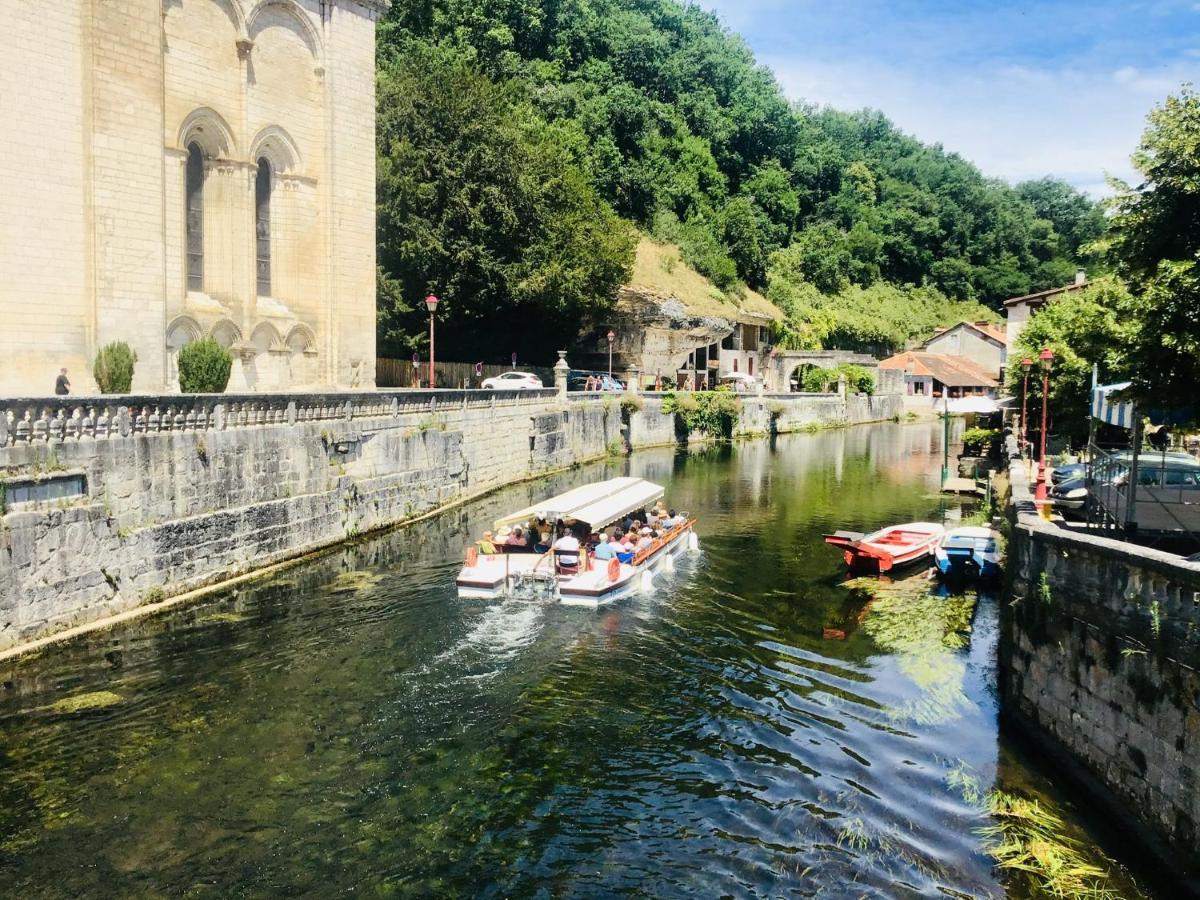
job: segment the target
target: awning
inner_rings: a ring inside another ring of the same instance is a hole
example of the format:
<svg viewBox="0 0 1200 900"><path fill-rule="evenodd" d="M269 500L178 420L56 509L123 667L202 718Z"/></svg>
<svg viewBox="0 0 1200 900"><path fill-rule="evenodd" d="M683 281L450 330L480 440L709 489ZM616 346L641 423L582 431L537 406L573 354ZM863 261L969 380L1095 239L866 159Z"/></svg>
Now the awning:
<svg viewBox="0 0 1200 900"><path fill-rule="evenodd" d="M982 396L969 396L948 401L948 411L951 413L966 414L970 413L988 415L998 412L1000 407L996 400Z"/></svg>
<svg viewBox="0 0 1200 900"><path fill-rule="evenodd" d="M504 517L494 522L497 530L505 526L522 525L536 518L552 521L559 519L572 519L588 524L594 529L602 528L636 511L641 511L664 496L664 488L640 478L623 477L580 487Z"/></svg>
<svg viewBox="0 0 1200 900"><path fill-rule="evenodd" d="M1131 386L1131 381L1107 386L1098 386L1093 389L1092 404L1092 416L1108 424L1127 429L1131 429L1134 422L1135 406L1132 402L1118 401L1112 398L1113 395L1125 390Z"/></svg>

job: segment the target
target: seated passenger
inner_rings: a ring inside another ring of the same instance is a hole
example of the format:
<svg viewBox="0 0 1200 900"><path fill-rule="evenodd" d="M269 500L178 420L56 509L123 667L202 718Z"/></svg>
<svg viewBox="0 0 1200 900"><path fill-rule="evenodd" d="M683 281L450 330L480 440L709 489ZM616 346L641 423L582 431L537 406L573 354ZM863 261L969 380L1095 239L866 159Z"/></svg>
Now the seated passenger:
<svg viewBox="0 0 1200 900"><path fill-rule="evenodd" d="M651 546L653 542L652 531L648 528L642 528L641 535L635 546L635 550L639 552L646 549Z"/></svg>
<svg viewBox="0 0 1200 900"><path fill-rule="evenodd" d="M563 569L573 569L578 567L579 561L580 542L573 533L568 530L553 544L553 549L556 553L558 566Z"/></svg>
<svg viewBox="0 0 1200 900"><path fill-rule="evenodd" d="M510 552L522 552L526 550L528 546L528 542L524 536L523 531L519 526L512 529L511 536L508 537L506 545Z"/></svg>
<svg viewBox="0 0 1200 900"><path fill-rule="evenodd" d="M502 526L496 534L493 542L500 552L504 552L504 549L509 542L513 531L507 526Z"/></svg>
<svg viewBox="0 0 1200 900"><path fill-rule="evenodd" d="M617 553L610 541L607 534L601 534L599 543L596 547L594 553L595 559L599 561L607 561L615 558Z"/></svg>
<svg viewBox="0 0 1200 900"><path fill-rule="evenodd" d="M479 552L484 555L495 555L499 552L495 543L493 532L489 530L484 532L483 539L478 542Z"/></svg>
<svg viewBox="0 0 1200 900"><path fill-rule="evenodd" d="M670 509L668 517L663 521L663 527L669 530L676 528L683 524L683 522L674 509Z"/></svg>

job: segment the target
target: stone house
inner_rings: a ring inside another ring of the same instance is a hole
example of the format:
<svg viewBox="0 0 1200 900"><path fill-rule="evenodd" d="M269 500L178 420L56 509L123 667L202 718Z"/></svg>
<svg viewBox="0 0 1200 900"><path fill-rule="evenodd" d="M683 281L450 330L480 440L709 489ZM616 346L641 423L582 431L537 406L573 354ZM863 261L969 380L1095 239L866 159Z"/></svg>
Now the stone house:
<svg viewBox="0 0 1200 900"><path fill-rule="evenodd" d="M908 396L932 400L946 397L983 396L997 398L1001 382L997 374L982 368L966 358L921 351L905 351L882 361L879 365L882 371L893 370L903 372Z"/></svg>
<svg viewBox="0 0 1200 900"><path fill-rule="evenodd" d="M1006 335L1006 352L1010 354L1014 353L1017 340L1028 321L1037 310L1065 294L1082 290L1089 286L1085 271L1078 270L1073 284L1058 288L1009 299L1004 302L1007 320Z"/></svg>
<svg viewBox="0 0 1200 900"><path fill-rule="evenodd" d="M0 63L4 189L0 194L0 392L48 393L60 366L69 367L75 392L91 391L90 364L99 346L123 339L138 353L134 390L177 390L175 355L185 342L210 335L235 352L230 390L272 390L308 386L371 387L374 382L375 332L375 22L388 0L57 0L52 4L21 0L5 8L6 43Z"/></svg>
<svg viewBox="0 0 1200 900"><path fill-rule="evenodd" d="M1007 355L1005 330L1002 326L986 321L961 322L936 334L925 342L921 349L928 353L965 359L976 367L1000 377L1005 365Z"/></svg>

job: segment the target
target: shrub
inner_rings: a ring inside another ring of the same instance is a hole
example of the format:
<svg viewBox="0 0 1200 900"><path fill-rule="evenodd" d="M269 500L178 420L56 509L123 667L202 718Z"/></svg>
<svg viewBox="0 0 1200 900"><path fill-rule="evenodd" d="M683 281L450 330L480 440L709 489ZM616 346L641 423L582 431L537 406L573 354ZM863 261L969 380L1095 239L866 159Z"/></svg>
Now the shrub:
<svg viewBox="0 0 1200 900"><path fill-rule="evenodd" d="M94 378L102 394L125 394L130 393L135 364L137 360L136 353L122 340L105 345L97 354L94 362L93 371Z"/></svg>
<svg viewBox="0 0 1200 900"><path fill-rule="evenodd" d="M804 374L802 384L803 391L807 393L825 393L835 391L841 377L845 376L849 393L858 393L873 394L875 389L875 379L872 373L858 365L844 363L832 368L812 368Z"/></svg>
<svg viewBox="0 0 1200 900"><path fill-rule="evenodd" d="M228 382L232 364L232 358L228 351L212 338L205 338L187 344L179 350L178 363L180 388L183 393L223 393Z"/></svg>
<svg viewBox="0 0 1200 900"><path fill-rule="evenodd" d="M1000 432L996 430L976 427L965 430L963 435L964 451L970 456L972 451L979 453L990 452L993 444L1000 436Z"/></svg>
<svg viewBox="0 0 1200 900"><path fill-rule="evenodd" d="M732 437L734 426L740 416L741 404L734 393L727 391L687 392L681 394L668 393L663 402L663 411L668 414L673 413L680 417L688 431L695 431L726 439Z"/></svg>
<svg viewBox="0 0 1200 900"><path fill-rule="evenodd" d="M635 395L626 395L621 401L621 409L625 414L630 415L641 411L644 407L644 403L642 399Z"/></svg>

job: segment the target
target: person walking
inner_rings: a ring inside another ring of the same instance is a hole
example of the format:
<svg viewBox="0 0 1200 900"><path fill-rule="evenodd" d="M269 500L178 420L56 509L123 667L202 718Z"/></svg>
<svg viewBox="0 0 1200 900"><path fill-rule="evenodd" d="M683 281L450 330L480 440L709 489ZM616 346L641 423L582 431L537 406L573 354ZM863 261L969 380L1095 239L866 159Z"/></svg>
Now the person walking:
<svg viewBox="0 0 1200 900"><path fill-rule="evenodd" d="M62 368L55 382L55 394L61 396L70 394L70 382L67 376L68 371L66 368Z"/></svg>

